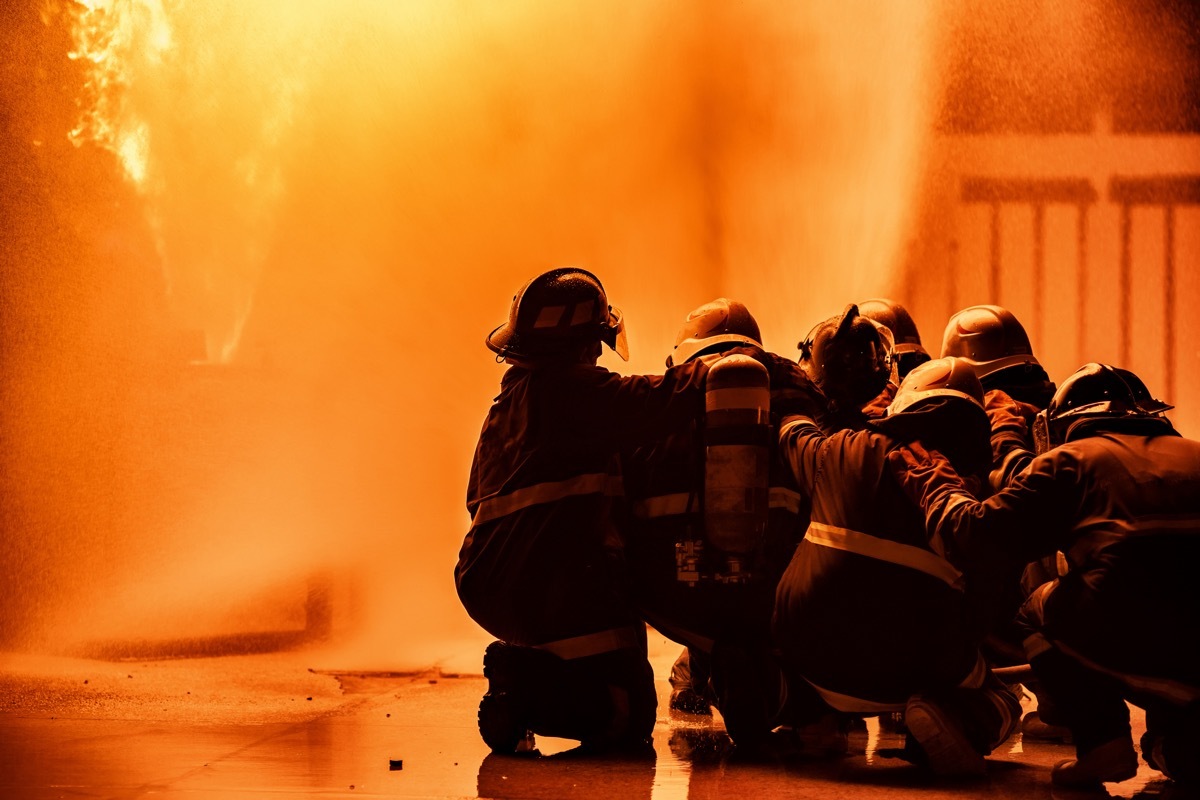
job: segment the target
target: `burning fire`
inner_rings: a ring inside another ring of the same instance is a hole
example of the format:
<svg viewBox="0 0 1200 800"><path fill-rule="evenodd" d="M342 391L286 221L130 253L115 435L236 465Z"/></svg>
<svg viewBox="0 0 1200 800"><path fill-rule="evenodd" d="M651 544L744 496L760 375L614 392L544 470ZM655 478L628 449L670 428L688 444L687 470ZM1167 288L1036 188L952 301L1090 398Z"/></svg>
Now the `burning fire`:
<svg viewBox="0 0 1200 800"><path fill-rule="evenodd" d="M150 166L150 130L146 121L139 116L127 97L134 70L139 63L150 64L160 63L172 46L171 28L161 2L157 0L79 0L76 5L76 21L73 29L74 49L68 57L88 63L85 88L86 95L81 100L81 117L76 128L70 132L70 140L78 146L90 141L110 150L119 158L127 176L145 193Z"/></svg>

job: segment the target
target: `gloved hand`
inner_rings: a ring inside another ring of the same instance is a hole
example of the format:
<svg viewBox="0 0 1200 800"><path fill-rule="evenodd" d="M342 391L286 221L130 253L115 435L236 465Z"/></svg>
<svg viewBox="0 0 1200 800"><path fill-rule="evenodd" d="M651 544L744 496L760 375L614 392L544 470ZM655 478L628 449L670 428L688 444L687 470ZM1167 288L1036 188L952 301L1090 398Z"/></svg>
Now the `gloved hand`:
<svg viewBox="0 0 1200 800"><path fill-rule="evenodd" d="M937 451L927 451L919 441L914 441L890 451L887 457L888 465L895 479L913 502L919 506L925 515L946 495L955 493L970 494L963 480L953 468L947 458Z"/></svg>
<svg viewBox="0 0 1200 800"><path fill-rule="evenodd" d="M898 385L889 381L879 395L863 406L862 410L865 416L870 419L877 419L885 417L890 406L898 390Z"/></svg>
<svg viewBox="0 0 1200 800"><path fill-rule="evenodd" d="M1037 413L1037 408L1029 404L1017 401L1001 390L994 389L986 392L984 405L991 428L990 440L994 467L1000 466L1011 451L1018 449L1033 452L1033 445L1030 432L1033 419Z"/></svg>
<svg viewBox="0 0 1200 800"><path fill-rule="evenodd" d="M1015 400L1002 390L994 389L986 391L984 398L984 406L993 434L1002 432L1015 434L1023 439L1028 437L1029 425L1033 415L1027 413L1026 406L1036 414L1036 409Z"/></svg>

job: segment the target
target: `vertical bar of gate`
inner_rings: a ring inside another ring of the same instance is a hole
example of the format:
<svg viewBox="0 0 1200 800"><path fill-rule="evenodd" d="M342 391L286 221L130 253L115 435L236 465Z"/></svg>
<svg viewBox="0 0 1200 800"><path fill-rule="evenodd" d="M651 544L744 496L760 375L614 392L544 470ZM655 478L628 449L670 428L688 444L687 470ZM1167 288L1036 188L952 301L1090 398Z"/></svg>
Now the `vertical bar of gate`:
<svg viewBox="0 0 1200 800"><path fill-rule="evenodd" d="M1088 203L1081 202L1077 207L1076 241L1077 239L1076 286L1078 302L1076 341L1077 351L1076 364L1086 363L1088 350L1086 345L1088 297L1088 216Z"/></svg>
<svg viewBox="0 0 1200 800"><path fill-rule="evenodd" d="M1164 209L1164 314L1165 318L1164 344L1166 367L1165 401L1174 404L1175 396L1175 361L1176 339L1175 286L1176 282L1174 249L1175 208L1174 204L1167 204Z"/></svg>
<svg viewBox="0 0 1200 800"><path fill-rule="evenodd" d="M1130 203L1123 203L1121 207L1120 226L1120 254L1118 278L1119 305L1118 314L1119 335L1118 350L1119 366L1126 368L1131 367L1132 273L1132 216Z"/></svg>
<svg viewBox="0 0 1200 800"><path fill-rule="evenodd" d="M989 294L989 303L994 304L1000 304L1001 268L1001 202L997 199L992 205L990 246L989 255L990 259Z"/></svg>
<svg viewBox="0 0 1200 800"><path fill-rule="evenodd" d="M1032 327L1033 339L1037 347L1042 347L1044 342L1043 334L1044 330L1043 311L1045 244L1044 221L1044 204L1040 202L1035 202L1032 207L1033 213L1033 257L1032 274L1033 288L1032 311Z"/></svg>

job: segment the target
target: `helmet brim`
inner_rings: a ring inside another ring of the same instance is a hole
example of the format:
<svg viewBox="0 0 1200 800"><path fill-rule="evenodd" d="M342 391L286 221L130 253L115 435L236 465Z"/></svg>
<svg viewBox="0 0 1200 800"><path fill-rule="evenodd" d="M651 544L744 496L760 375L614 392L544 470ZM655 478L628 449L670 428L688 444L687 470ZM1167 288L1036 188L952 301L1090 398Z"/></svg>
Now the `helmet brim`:
<svg viewBox="0 0 1200 800"><path fill-rule="evenodd" d="M512 328L507 322L497 327L486 337L485 342L488 348L499 355L506 355L514 352L511 346L514 338L514 332Z"/></svg>
<svg viewBox="0 0 1200 800"><path fill-rule="evenodd" d="M719 344L730 343L744 344L761 348L761 343L748 336L737 334L722 334L704 338L688 338L679 343L672 352L669 365L676 365L685 363L709 348Z"/></svg>

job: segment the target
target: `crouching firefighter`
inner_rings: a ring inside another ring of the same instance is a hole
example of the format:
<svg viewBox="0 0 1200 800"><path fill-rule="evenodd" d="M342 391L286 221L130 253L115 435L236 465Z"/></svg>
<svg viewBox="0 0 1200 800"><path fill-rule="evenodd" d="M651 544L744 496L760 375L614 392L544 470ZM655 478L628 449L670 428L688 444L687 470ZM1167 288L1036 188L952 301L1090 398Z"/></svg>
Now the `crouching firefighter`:
<svg viewBox="0 0 1200 800"><path fill-rule="evenodd" d="M776 583L802 535L807 506L777 458L771 421L771 408L810 407L820 396L796 363L763 350L757 322L742 303L720 297L692 311L679 332L668 364L698 369L705 379L705 404L685 424L663 429L657 437L628 453L624 459L625 485L632 516L626 543L636 600L645 619L663 634L688 648L672 670L672 708L706 714L710 703L719 708L730 736L741 751L761 749L777 723L786 695L778 662L771 652L769 625Z"/></svg>
<svg viewBox="0 0 1200 800"><path fill-rule="evenodd" d="M783 419L779 435L782 454L813 506L808 530L778 587L773 628L789 669L790 691L796 696L808 685L812 717L831 707L839 712L867 716L902 712L908 735L904 757L945 776L978 776L985 772L984 757L1009 736L1021 714L1018 700L989 672L978 648L982 634L969 591L971 578L928 544L922 515L889 472L887 453L916 438L936 439L964 473L984 483L990 463L989 429L980 385L969 365L957 359L938 359L918 366L903 380L886 417L871 422L865 430L824 434L813 419L802 415Z"/></svg>
<svg viewBox="0 0 1200 800"><path fill-rule="evenodd" d="M561 268L534 277L513 297L508 320L486 337L487 346L509 365L482 428L470 473L466 503L472 519L454 573L459 596L470 617L498 640L487 647L482 664L489 686L479 708L479 728L484 741L498 754L533 748L533 733L578 740L586 750L645 749L655 721L656 693L646 651L645 628L629 596L618 534L622 484L617 453L672 428L675 420L692 420L704 405L703 375L694 366L670 370L666 375L623 377L596 365L604 343L626 358L623 320L595 276L581 269Z"/></svg>
<svg viewBox="0 0 1200 800"><path fill-rule="evenodd" d="M1140 742L1144 761L1180 783L1200 785L1200 653L1194 632L1200 627L1200 594L1194 568L1200 556L1200 443L1180 437L1163 413L1171 407L1153 398L1133 373L1091 362L1069 376L1034 422L1038 454L1003 490L981 503L972 498L946 458L917 445L891 455L906 491L923 506L931 539L943 543L951 560L1004 560L1018 565L1060 550L1065 556L1066 573L1034 591L1021 610L1025 652L1039 682L1042 719L1070 729L1078 756L1051 769L1052 784L1087 789L1133 777L1138 770L1126 701L1145 709L1147 733Z"/></svg>

